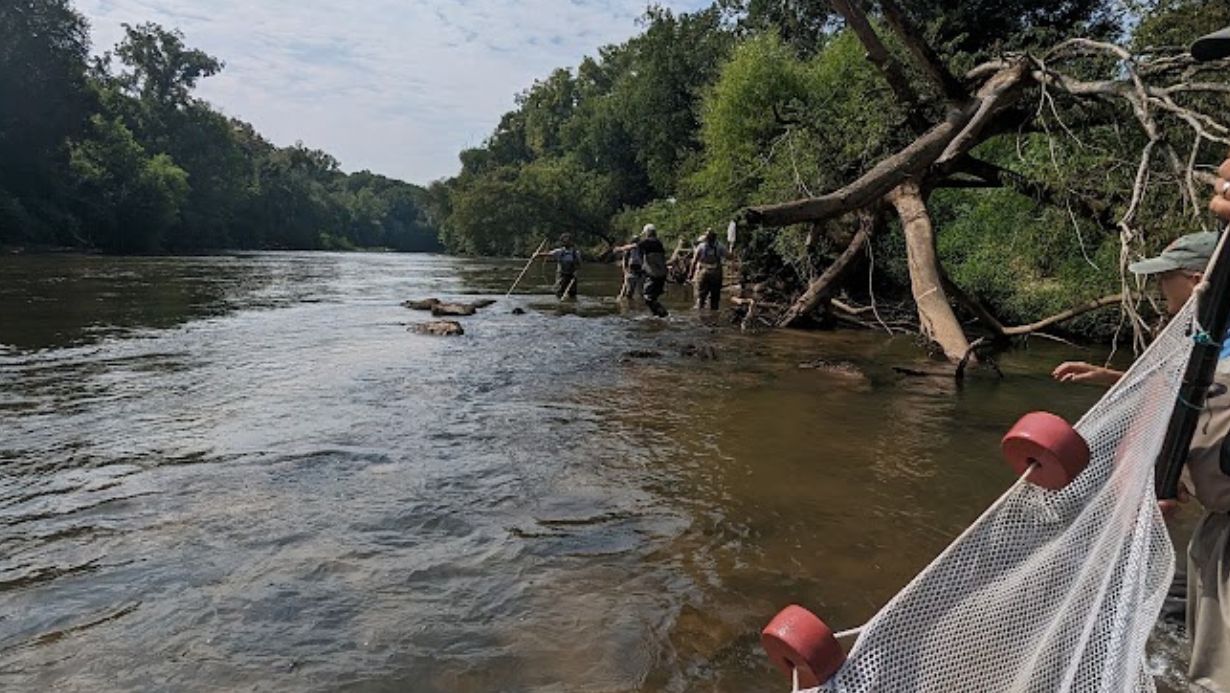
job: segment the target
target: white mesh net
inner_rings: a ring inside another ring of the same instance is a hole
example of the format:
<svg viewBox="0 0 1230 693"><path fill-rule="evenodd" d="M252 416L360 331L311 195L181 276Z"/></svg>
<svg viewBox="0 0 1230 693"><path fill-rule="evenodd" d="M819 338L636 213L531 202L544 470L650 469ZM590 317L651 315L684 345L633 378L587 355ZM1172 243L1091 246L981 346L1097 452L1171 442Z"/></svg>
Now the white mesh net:
<svg viewBox="0 0 1230 693"><path fill-rule="evenodd" d="M1114 692L1155 689L1145 667L1145 646L1158 616L1174 569L1173 549L1154 497L1154 468L1191 351L1195 309L1192 301L1114 388L1075 425L1091 449L1091 464L1071 485L1057 493L1019 482L880 611L864 628L843 669L819 691L1038 691Z"/></svg>

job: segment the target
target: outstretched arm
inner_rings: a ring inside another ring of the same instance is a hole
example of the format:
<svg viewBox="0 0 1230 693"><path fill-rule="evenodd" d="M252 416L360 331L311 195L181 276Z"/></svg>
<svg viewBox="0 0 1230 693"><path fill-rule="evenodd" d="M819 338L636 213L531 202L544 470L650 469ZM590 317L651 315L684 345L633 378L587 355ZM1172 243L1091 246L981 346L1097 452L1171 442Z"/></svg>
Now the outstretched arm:
<svg viewBox="0 0 1230 693"><path fill-rule="evenodd" d="M1052 373L1052 377L1061 382L1068 382L1085 383L1112 386L1120 380L1125 373L1117 370L1093 365L1086 362L1065 362L1056 368Z"/></svg>

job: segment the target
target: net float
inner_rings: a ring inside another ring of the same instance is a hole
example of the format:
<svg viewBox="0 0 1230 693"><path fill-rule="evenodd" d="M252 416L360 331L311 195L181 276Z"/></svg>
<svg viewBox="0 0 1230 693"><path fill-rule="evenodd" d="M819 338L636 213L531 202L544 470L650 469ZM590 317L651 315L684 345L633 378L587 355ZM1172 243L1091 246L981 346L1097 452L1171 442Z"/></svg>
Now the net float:
<svg viewBox="0 0 1230 693"><path fill-rule="evenodd" d="M1061 490L1073 481L1089 464L1090 452L1087 442L1067 421L1053 413L1038 411L1024 415L1009 431L1004 437L1001 444L1004 457L1009 466L1019 475L1029 474L1028 481L1037 486L1050 490Z"/></svg>
<svg viewBox="0 0 1230 693"><path fill-rule="evenodd" d="M846 660L846 656L832 629L813 613L798 605L790 605L778 613L762 631L761 642L770 659L789 676L797 673L799 685L805 688L813 688L825 682L838 672Z"/></svg>

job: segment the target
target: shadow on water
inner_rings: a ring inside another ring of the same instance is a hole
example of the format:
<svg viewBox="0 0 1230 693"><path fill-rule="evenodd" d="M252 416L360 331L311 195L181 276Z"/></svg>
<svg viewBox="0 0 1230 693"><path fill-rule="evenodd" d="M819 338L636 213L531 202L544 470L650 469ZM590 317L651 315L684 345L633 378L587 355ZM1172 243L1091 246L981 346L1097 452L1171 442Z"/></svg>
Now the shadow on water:
<svg viewBox="0 0 1230 693"><path fill-rule="evenodd" d="M550 297L551 275L533 267L515 296L503 298L521 263L404 255L256 254L231 258L5 258L0 344L0 601L0 685L6 690L558 690L779 690L782 682L758 653L757 630L784 603L803 602L843 628L863 622L1012 481L998 460L998 437L1019 415L1040 405L1073 418L1098 397L1097 390L1057 386L1043 376L1054 362L1074 354L1048 344L1005 357L1005 381L975 379L960 390L944 379L903 377L891 366L920 364L912 342L869 333L743 335L695 315L681 286L668 292L666 321L614 300L619 280L612 267L588 268L577 302ZM450 340L409 334L406 325L430 318L398 306L409 298L467 299L480 294L499 300L463 322L467 334ZM836 369L798 367L817 358L846 364Z"/></svg>

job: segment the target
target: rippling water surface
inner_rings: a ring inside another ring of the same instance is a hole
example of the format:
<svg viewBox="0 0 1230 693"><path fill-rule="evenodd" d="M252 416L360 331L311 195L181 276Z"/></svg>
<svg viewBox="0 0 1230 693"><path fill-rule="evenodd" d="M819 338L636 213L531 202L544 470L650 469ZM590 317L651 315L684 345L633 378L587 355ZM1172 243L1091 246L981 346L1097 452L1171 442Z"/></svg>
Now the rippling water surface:
<svg viewBox="0 0 1230 693"><path fill-rule="evenodd" d="M960 391L945 379L899 376L891 366L920 366L922 357L909 339L861 333L745 335L689 313L684 295L672 293L665 322L617 307L614 269L590 268L579 305L558 305L534 268L521 296L502 298L520 263L402 255L256 254L205 258L0 257L0 687L6 690L545 691L782 690L783 682L758 653L757 631L779 607L797 600L844 628L863 622L1012 481L996 455L998 437L1021 413L1042 406L1073 417L1096 399L1098 390L1053 385L1044 374L1057 359L1089 355L1043 344L1004 357L1005 381L976 379ZM463 321L467 335L449 340L408 333L407 324L426 318L397 305L408 298L461 298L494 293L500 302ZM799 369L799 363L820 358L851 361L863 376ZM716 361L681 356L687 345L714 345ZM658 358L624 359L629 350L656 350Z"/></svg>

